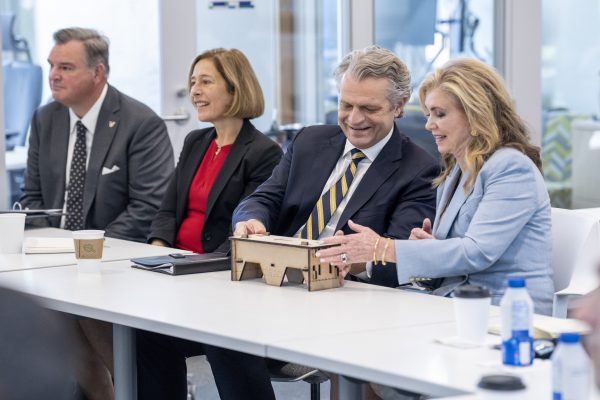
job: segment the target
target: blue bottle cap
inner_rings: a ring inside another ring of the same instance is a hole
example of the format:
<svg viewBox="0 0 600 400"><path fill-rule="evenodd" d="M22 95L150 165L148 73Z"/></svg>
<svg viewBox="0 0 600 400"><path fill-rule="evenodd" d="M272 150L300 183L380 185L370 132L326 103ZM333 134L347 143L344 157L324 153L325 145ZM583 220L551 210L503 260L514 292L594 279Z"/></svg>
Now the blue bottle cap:
<svg viewBox="0 0 600 400"><path fill-rule="evenodd" d="M580 335L577 333L561 333L559 337L559 341L563 343L578 343L580 340Z"/></svg>
<svg viewBox="0 0 600 400"><path fill-rule="evenodd" d="M508 278L508 287L513 288L521 288L525 287L525 279L522 277L512 277Z"/></svg>

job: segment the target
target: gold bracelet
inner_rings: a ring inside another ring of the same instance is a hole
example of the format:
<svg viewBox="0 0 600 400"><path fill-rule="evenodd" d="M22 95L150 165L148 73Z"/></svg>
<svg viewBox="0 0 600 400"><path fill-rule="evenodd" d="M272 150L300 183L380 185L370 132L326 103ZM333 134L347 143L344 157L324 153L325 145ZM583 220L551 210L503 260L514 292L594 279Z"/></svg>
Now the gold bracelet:
<svg viewBox="0 0 600 400"><path fill-rule="evenodd" d="M386 255L388 246L391 241L391 239L390 238L386 238L386 240L381 258L381 263L384 267L386 264L385 257Z"/></svg>
<svg viewBox="0 0 600 400"><path fill-rule="evenodd" d="M377 247L381 237L378 236L378 237L375 243L373 251L373 265L377 264L377 259L376 255Z"/></svg>

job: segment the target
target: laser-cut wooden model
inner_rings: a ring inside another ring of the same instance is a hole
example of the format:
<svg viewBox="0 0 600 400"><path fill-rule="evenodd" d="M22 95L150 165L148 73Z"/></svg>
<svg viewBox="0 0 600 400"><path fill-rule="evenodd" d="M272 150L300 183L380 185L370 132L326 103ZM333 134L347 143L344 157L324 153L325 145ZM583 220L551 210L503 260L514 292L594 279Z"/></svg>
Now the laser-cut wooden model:
<svg viewBox="0 0 600 400"><path fill-rule="evenodd" d="M263 277L267 284L278 286L282 285L286 276L289 283L305 284L309 291L313 291L339 287L339 272L338 268L327 263L320 263L320 259L314 255L319 249L332 247L316 240L311 240L271 235L251 235L243 237L239 236L231 237L231 279L236 281Z"/></svg>

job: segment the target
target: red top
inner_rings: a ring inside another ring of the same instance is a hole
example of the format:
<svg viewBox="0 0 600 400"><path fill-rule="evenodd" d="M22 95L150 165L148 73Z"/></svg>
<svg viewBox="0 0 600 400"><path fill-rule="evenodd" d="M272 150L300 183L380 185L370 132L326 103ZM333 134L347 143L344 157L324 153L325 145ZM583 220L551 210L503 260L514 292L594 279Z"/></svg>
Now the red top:
<svg viewBox="0 0 600 400"><path fill-rule="evenodd" d="M189 250L198 253L203 253L201 238L205 221L208 196L216 178L220 171L232 145L222 146L217 154L218 147L214 139L208 148L191 184L188 196L187 213L179 228L175 242L175 247L181 249Z"/></svg>

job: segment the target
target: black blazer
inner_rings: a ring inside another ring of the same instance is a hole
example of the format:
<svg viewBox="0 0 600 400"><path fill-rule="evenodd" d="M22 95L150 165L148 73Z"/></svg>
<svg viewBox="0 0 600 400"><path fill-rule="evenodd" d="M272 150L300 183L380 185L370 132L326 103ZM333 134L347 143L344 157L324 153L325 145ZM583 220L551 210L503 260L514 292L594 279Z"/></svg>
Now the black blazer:
<svg viewBox="0 0 600 400"><path fill-rule="evenodd" d="M256 129L249 120L245 120L240 132L229 153L209 193L203 232L197 232L202 243L202 247L205 252L213 252L222 245L221 251L228 247L227 239L230 235L231 217L234 209L242 199L251 193L270 176L273 169L280 159L283 152L279 146ZM156 219L152 222L151 233L148 240L160 239L173 246L180 226L187 214L188 198L191 183L210 144L216 135L214 127L190 132L186 138L177 166L167 188L166 193Z"/></svg>
<svg viewBox="0 0 600 400"><path fill-rule="evenodd" d="M400 239L407 239L412 228L420 227L424 218L435 218L435 192L432 187L432 181L439 173L438 163L423 150L399 132L395 126L392 136L368 170L346 206L339 220L336 230L352 233L347 224L349 219L356 223L370 227L379 234ZM298 133L271 177L237 207L233 217L233 224L254 218L260 220L271 234L293 236L307 220L344 148L346 138L339 126L321 125L304 128ZM398 286L395 267L383 268L374 268L371 282L388 286Z"/></svg>

